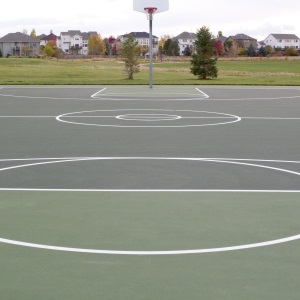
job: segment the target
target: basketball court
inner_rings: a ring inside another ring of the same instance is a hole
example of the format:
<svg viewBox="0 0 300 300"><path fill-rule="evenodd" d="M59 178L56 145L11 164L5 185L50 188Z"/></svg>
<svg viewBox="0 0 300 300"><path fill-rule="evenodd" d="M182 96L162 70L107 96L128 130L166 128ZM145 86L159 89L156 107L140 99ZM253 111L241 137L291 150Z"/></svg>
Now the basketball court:
<svg viewBox="0 0 300 300"><path fill-rule="evenodd" d="M299 282L300 235L299 228L300 184L300 87L156 86L151 89L145 86L1 86L0 91L0 213L1 299L198 299L297 299L299 295Z"/></svg>

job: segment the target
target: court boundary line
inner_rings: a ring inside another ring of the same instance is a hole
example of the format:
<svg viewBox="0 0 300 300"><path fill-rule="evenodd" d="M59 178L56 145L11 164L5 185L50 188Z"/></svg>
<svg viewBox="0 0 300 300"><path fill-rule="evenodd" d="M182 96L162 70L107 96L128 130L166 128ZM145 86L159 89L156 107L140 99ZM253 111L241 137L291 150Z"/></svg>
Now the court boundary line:
<svg viewBox="0 0 300 300"><path fill-rule="evenodd" d="M194 193L252 193L300 193L300 190L251 190L247 189L243 190L235 189L180 189L58 189L52 188L54 189L32 188L0 188L0 191L12 191L45 192L102 192L125 193Z"/></svg>
<svg viewBox="0 0 300 300"><path fill-rule="evenodd" d="M276 100L293 99L300 98L300 96L289 96L266 98L242 98L232 99L224 98L220 99L206 98L210 97L199 88L194 88L205 97L203 98L174 99L156 99L154 98L142 100L145 101L209 101L228 101L246 101L261 100L259 101L268 100ZM9 97L19 98L36 99L64 100L89 101L136 101L142 99L123 99L125 98L115 99L110 97L106 98L104 97L100 98L92 97L100 93L108 87L104 87L99 91L95 93L89 98L71 98L57 97L35 96L24 96L12 95L0 94L0 96ZM247 89L256 90L272 90L276 89L281 90L300 90L299 87L286 87L288 88L280 87L257 87L255 86L243 87L225 86L227 87L219 86L201 86L201 88L215 89L240 90ZM6 86L0 88L2 89L9 88L14 89L18 88L19 89L58 89L87 88L94 88L94 86L79 86L75 87L65 86L39 86L35 87L21 86ZM126 85L127 86L110 86L110 88L122 88L143 87L147 87L140 85L134 85L130 86ZM186 87L184 86L171 86L167 85L165 86L158 86L167 88L174 87Z"/></svg>

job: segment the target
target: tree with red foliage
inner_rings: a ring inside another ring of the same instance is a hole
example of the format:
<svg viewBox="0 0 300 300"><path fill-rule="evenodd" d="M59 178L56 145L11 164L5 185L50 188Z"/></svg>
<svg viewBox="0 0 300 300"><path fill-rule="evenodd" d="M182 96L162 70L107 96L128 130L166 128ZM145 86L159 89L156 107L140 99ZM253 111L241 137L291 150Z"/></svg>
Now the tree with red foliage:
<svg viewBox="0 0 300 300"><path fill-rule="evenodd" d="M115 52L113 48L113 46L116 46L114 45L113 45L116 39L115 37L111 36L108 38L109 47L110 61L112 57L112 51L114 55Z"/></svg>
<svg viewBox="0 0 300 300"><path fill-rule="evenodd" d="M223 54L223 50L224 50L222 42L220 40L218 41L214 41L213 47L214 51L214 55L218 55L219 56Z"/></svg>

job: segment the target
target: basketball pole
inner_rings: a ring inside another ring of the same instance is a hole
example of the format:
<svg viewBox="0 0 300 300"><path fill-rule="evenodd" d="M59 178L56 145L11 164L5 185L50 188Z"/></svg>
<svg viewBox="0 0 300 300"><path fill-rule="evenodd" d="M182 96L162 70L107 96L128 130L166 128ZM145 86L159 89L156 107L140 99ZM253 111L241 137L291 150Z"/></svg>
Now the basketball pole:
<svg viewBox="0 0 300 300"><path fill-rule="evenodd" d="M149 88L152 89L153 85L153 65L152 67L153 59L153 44L152 31L153 13L149 13L149 32L150 46L150 50L149 55L150 53L149 62Z"/></svg>

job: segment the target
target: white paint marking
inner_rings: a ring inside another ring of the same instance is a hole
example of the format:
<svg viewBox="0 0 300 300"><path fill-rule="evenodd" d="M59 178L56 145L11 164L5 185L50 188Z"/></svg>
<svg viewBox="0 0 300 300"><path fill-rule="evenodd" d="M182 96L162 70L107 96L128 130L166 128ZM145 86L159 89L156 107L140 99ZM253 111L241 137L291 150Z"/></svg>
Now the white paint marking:
<svg viewBox="0 0 300 300"><path fill-rule="evenodd" d="M103 92L105 89L106 91L106 88L102 88L102 89L95 93L96 94L91 95L91 98L96 98L98 95L99 94Z"/></svg>
<svg viewBox="0 0 300 300"><path fill-rule="evenodd" d="M300 118L293 118L285 117L287 118L277 117L242 117L242 119L256 119L261 120L259 119L264 120L300 120Z"/></svg>
<svg viewBox="0 0 300 300"><path fill-rule="evenodd" d="M246 190L232 189L65 189L33 188L0 188L0 191L12 191L45 192L102 192L125 193L182 193L239 193L300 193L300 190L250 190L244 189Z"/></svg>
<svg viewBox="0 0 300 300"><path fill-rule="evenodd" d="M0 116L0 118L54 118L57 116Z"/></svg>
<svg viewBox="0 0 300 300"><path fill-rule="evenodd" d="M118 110L99 110L87 111L73 112L60 115L56 117L56 120L62 122L72 124L88 126L106 127L121 128L179 128L196 127L213 126L230 124L241 121L241 118L238 116L217 112L200 111L186 110L182 110L183 112L198 113L202 113L221 116L223 116L219 118L227 117L232 121L223 122L208 124L201 124L179 125L158 125L154 126L134 125L125 125L103 124L86 123L67 121L62 118L71 117L76 114L90 113L97 112L112 112L112 111L116 112L131 111L131 112L136 111L154 111L153 109L120 109ZM166 111L173 112L181 112L181 110L168 110ZM161 111L158 109L154 110L157 111ZM165 112L166 110L160 110Z"/></svg>
<svg viewBox="0 0 300 300"><path fill-rule="evenodd" d="M196 88L197 91L201 93L204 97L204 99L210 98L209 97L209 96L203 92L203 91L198 88Z"/></svg>
<svg viewBox="0 0 300 300"><path fill-rule="evenodd" d="M200 249L188 250L154 251L133 251L111 250L85 249L81 248L75 248L54 246L17 241L8 239L0 238L0 242L8 244L40 249L61 251L68 252L86 253L95 254L125 255L130 255L141 256L148 255L146 256L163 255L173 255L194 254L207 253L224 252L248 249L269 246L288 242L293 241L300 239L300 235L296 235L288 237L271 241L242 245L216 248Z"/></svg>

